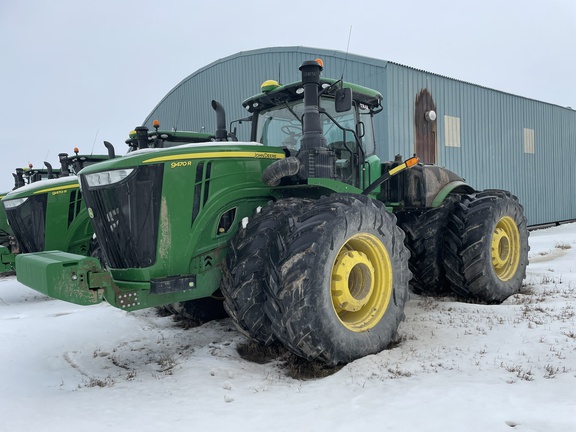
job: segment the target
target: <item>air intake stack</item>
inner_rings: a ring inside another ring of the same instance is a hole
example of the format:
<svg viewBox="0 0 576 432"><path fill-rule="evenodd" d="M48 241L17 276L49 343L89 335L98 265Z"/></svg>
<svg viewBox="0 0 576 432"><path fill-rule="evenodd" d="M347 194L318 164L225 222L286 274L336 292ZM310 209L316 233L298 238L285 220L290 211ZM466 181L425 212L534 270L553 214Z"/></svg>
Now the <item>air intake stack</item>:
<svg viewBox="0 0 576 432"><path fill-rule="evenodd" d="M302 73L302 79L304 95L303 136L301 140L301 148L297 155L302 165L299 175L305 178L333 178L335 170L334 166L335 162L334 154L327 147L327 142L323 132L322 123L320 117L319 97L320 77L322 69L322 65L317 61L305 61L299 68Z"/></svg>

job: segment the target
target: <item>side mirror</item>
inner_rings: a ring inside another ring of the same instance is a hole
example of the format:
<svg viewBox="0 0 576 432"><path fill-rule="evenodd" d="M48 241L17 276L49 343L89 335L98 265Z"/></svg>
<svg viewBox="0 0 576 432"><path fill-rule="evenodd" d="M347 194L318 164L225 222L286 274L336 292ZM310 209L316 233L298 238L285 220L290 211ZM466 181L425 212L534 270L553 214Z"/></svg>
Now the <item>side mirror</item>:
<svg viewBox="0 0 576 432"><path fill-rule="evenodd" d="M352 107L352 90L349 88L341 88L336 91L335 96L335 108L336 112L344 112L349 111Z"/></svg>

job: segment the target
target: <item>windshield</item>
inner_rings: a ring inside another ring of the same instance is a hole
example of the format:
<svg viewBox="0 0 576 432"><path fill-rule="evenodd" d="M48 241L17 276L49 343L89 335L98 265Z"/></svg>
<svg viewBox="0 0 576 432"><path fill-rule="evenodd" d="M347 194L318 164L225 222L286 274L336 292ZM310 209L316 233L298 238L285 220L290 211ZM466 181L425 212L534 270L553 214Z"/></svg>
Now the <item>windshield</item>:
<svg viewBox="0 0 576 432"><path fill-rule="evenodd" d="M334 108L334 99L324 98L321 102L321 106L340 126L339 128L326 114L321 114L321 121L324 135L327 141L328 147L336 151L346 149L352 153L358 153L357 146L353 132L356 128L356 115L357 109L360 116L360 121L364 123L363 135L361 141L367 155L374 153L374 140L370 112L367 107L358 106L344 113L337 113ZM302 136L302 120L304 109L303 99L259 113L257 128L257 141L265 145L282 147L286 147L292 150L299 150Z"/></svg>

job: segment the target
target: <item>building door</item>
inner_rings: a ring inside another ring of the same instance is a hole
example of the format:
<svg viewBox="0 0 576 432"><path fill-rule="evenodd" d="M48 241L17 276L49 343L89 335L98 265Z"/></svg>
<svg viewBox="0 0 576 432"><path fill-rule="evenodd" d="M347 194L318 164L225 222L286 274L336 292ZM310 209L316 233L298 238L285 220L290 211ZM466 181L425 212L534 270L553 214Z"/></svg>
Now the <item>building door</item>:
<svg viewBox="0 0 576 432"><path fill-rule="evenodd" d="M415 136L415 144L414 149L415 153L423 163L435 164L437 161L437 147L436 138L437 134L436 107L431 94L427 89L422 89L417 95L415 101L415 112L414 116Z"/></svg>

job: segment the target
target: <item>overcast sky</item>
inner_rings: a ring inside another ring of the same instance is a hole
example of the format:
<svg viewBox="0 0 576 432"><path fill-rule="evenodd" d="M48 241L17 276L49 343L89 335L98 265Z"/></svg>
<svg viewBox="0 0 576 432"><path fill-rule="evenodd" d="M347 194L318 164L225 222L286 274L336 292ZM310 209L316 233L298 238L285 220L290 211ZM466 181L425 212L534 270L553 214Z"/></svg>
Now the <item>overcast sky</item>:
<svg viewBox="0 0 576 432"><path fill-rule="evenodd" d="M3 46L0 61L1 122L0 193L13 188L12 172L31 163L38 168L46 160L58 167L57 154L78 147L82 153L104 153L103 139L114 143L119 153L125 153L127 133L142 122L163 96L183 79L206 64L241 51L277 46L304 46L345 51L399 63L534 99L576 108L576 0L487 0L472 2L457 0L252 1L224 0L200 1L188 0L137 1L121 0L0 0L0 40Z"/></svg>

